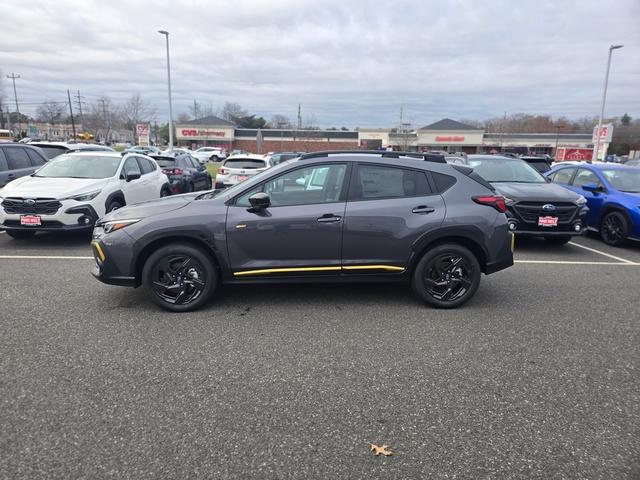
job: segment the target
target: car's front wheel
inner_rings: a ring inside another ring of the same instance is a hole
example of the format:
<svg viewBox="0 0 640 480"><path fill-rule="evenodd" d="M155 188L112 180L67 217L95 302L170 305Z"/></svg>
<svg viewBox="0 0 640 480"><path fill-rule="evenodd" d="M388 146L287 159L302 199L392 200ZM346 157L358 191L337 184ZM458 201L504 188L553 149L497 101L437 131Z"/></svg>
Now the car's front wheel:
<svg viewBox="0 0 640 480"><path fill-rule="evenodd" d="M475 255L469 249L457 244L444 244L435 247L425 253L416 266L413 274L412 285L414 290L422 300L438 308L455 308L467 302L475 293L479 286L481 274L481 267Z"/></svg>
<svg viewBox="0 0 640 480"><path fill-rule="evenodd" d="M625 215L618 211L614 211L605 215L601 223L600 232L602 240L606 243L613 246L621 246L625 244L628 235L629 229L628 223Z"/></svg>
<svg viewBox="0 0 640 480"><path fill-rule="evenodd" d="M122 208L123 205L122 204L119 200L115 200L111 202L110 202L108 206L107 205L106 213L109 213L114 211L120 208Z"/></svg>
<svg viewBox="0 0 640 480"><path fill-rule="evenodd" d="M552 235L554 236L549 235L551 236L546 236L544 237L547 242L553 245L563 245L567 243L573 238L569 235Z"/></svg>
<svg viewBox="0 0 640 480"><path fill-rule="evenodd" d="M23 230L7 230L6 233L11 237L17 240L21 240L28 239L32 238L35 234L36 233L35 231Z"/></svg>
<svg viewBox="0 0 640 480"><path fill-rule="evenodd" d="M201 307L212 295L218 285L218 275L211 257L198 247L185 244L171 244L160 248L151 254L144 265L142 273L142 285L144 290L154 303L167 310L177 312L193 311Z"/></svg>

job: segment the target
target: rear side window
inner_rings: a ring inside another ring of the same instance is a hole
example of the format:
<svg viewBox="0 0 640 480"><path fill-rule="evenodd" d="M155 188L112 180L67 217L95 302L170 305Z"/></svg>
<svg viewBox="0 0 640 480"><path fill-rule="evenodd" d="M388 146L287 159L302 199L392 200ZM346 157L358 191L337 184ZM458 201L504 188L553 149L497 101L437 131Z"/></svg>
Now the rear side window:
<svg viewBox="0 0 640 480"><path fill-rule="evenodd" d="M24 148L18 148L9 148L5 150L5 153L9 170L13 170L31 168L31 161Z"/></svg>
<svg viewBox="0 0 640 480"><path fill-rule="evenodd" d="M456 178L452 176L432 171L431 173L438 193L441 193L447 190L457 182Z"/></svg>
<svg viewBox="0 0 640 480"><path fill-rule="evenodd" d="M45 161L35 150L28 148L26 150L27 153L30 158L32 166L33 166L37 167L42 165L46 162Z"/></svg>
<svg viewBox="0 0 640 480"><path fill-rule="evenodd" d="M147 159L139 157L136 157L141 171L142 175L149 173L150 173L155 170L155 168Z"/></svg>
<svg viewBox="0 0 640 480"><path fill-rule="evenodd" d="M8 169L7 163L3 149L0 149L0 172L9 170Z"/></svg>
<svg viewBox="0 0 640 480"><path fill-rule="evenodd" d="M236 159L231 159L227 160L224 164L225 167L239 169L256 169L265 168L266 164L265 161L257 159L243 159L240 158Z"/></svg>
<svg viewBox="0 0 640 480"><path fill-rule="evenodd" d="M392 167L361 164L357 166L350 196L350 200L363 200L389 198L397 198L429 195L431 193L425 173L421 171Z"/></svg>

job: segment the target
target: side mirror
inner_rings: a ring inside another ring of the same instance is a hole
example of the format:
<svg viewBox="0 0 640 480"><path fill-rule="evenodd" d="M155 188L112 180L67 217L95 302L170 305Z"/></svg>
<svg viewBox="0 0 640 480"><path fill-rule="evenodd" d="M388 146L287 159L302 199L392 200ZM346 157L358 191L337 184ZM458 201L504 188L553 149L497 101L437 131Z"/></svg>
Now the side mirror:
<svg viewBox="0 0 640 480"><path fill-rule="evenodd" d="M602 187L599 186L594 183L589 183L582 186L582 189L589 192L596 194L602 191Z"/></svg>
<svg viewBox="0 0 640 480"><path fill-rule="evenodd" d="M126 174L126 181L129 182L133 180L139 179L141 177L141 173L139 172L130 172Z"/></svg>
<svg viewBox="0 0 640 480"><path fill-rule="evenodd" d="M269 195L263 192L258 192L249 197L249 201L251 205L254 210L262 210L268 208L270 205L270 199Z"/></svg>

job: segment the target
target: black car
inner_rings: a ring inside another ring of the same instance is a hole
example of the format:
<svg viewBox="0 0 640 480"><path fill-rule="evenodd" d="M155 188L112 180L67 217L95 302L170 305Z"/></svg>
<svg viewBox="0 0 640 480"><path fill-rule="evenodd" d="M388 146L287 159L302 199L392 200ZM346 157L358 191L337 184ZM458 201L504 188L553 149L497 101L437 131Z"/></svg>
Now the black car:
<svg viewBox="0 0 640 480"><path fill-rule="evenodd" d="M18 143L0 143L0 189L8 183L17 178L30 175L47 162L47 158L40 148Z"/></svg>
<svg viewBox="0 0 640 480"><path fill-rule="evenodd" d="M583 235L587 228L586 217L588 210L585 197L552 183L528 163L522 160L494 155L468 155L468 165L478 174L490 183L505 198L508 209L509 229L517 235L542 236L549 242L555 244L566 244L574 235Z"/></svg>
<svg viewBox="0 0 640 480"><path fill-rule="evenodd" d="M228 189L196 195L184 195L122 208L105 216L96 225L92 242L96 264L93 274L104 283L131 286L141 285L155 303L171 311L187 311L203 306L220 284L280 282L337 282L396 281L409 283L422 300L439 308L452 308L463 304L473 296L479 285L481 273L489 274L513 265L513 236L508 229L504 199L468 167L447 164L394 152L321 152L304 155L298 161L282 163Z"/></svg>
<svg viewBox="0 0 640 480"><path fill-rule="evenodd" d="M174 156L150 155L158 164L169 179L171 193L176 194L204 190L210 190L212 187L212 179L206 168L195 158L188 154L183 154Z"/></svg>
<svg viewBox="0 0 640 480"><path fill-rule="evenodd" d="M519 158L526 162L533 167L540 173L545 173L551 170L551 166L552 162L551 162L550 158L546 157L534 156L523 156Z"/></svg>

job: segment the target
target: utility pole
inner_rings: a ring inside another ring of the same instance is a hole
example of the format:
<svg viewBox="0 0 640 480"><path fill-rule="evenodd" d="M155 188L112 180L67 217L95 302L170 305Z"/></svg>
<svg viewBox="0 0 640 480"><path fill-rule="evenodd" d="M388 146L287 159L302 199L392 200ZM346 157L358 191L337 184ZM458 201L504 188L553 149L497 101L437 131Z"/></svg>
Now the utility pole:
<svg viewBox="0 0 640 480"><path fill-rule="evenodd" d="M75 124L72 107L71 98L69 89L67 90L68 96L69 107L72 125L73 137L73 141L77 141Z"/></svg>
<svg viewBox="0 0 640 480"><path fill-rule="evenodd" d="M77 95L75 95L75 98L77 98L77 102L79 110L79 113L80 123L84 122L84 120L82 108L82 98L85 98L83 97L82 97L79 90L77 91Z"/></svg>
<svg viewBox="0 0 640 480"><path fill-rule="evenodd" d="M297 117L298 121L298 130L301 130L302 126L301 109L301 104L299 104L298 107L298 113Z"/></svg>
<svg viewBox="0 0 640 480"><path fill-rule="evenodd" d="M198 105L196 101L196 99L194 99L194 119L198 119Z"/></svg>
<svg viewBox="0 0 640 480"><path fill-rule="evenodd" d="M12 72L11 75L7 75L7 78L11 79L13 83L14 94L17 116L18 114L18 123L17 121L19 133L18 131L18 136L21 137L21 122L17 93L16 84L15 80L21 78L19 74L18 75Z"/></svg>
<svg viewBox="0 0 640 480"><path fill-rule="evenodd" d="M106 102L104 98L103 98L99 100L102 104L103 114L106 129L105 138L105 143L108 143L108 135L110 128L108 119L107 114L106 106Z"/></svg>

